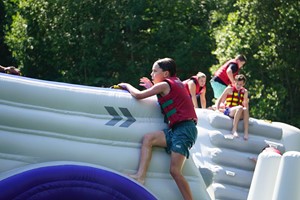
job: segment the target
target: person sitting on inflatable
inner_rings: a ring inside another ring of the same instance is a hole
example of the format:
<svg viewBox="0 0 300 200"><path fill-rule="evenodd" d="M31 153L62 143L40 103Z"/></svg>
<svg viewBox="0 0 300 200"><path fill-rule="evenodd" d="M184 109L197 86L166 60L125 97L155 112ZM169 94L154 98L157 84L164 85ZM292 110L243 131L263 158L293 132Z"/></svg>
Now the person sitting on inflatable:
<svg viewBox="0 0 300 200"><path fill-rule="evenodd" d="M248 92L246 88L244 88L245 82L246 84L246 79L244 75L240 74L235 76L235 81L233 86L228 86L223 92L221 96L217 99L216 104L216 111L220 111L220 108L221 103L226 101L225 106L225 110L221 112L230 117L233 118L233 124L232 133L234 137L239 137L238 133L237 132L238 124L239 120L243 119L244 121L244 140L248 140L249 115L248 102Z"/></svg>
<svg viewBox="0 0 300 200"><path fill-rule="evenodd" d="M142 143L140 160L137 173L129 176L143 184L145 180L147 170L151 159L153 146L164 147L167 152L171 154L170 173L177 185L182 195L185 200L192 200L192 193L189 185L182 173L182 168L187 157L189 157L189 150L194 144L197 137L197 130L196 126L197 118L193 104L183 84L176 76L176 65L174 60L170 58L165 58L156 61L153 65L151 75L154 85L145 90L141 91L127 83L120 83L119 86L129 91L132 96L137 99L143 99L155 95L157 95L159 103L168 122L168 129L157 131L144 135Z"/></svg>

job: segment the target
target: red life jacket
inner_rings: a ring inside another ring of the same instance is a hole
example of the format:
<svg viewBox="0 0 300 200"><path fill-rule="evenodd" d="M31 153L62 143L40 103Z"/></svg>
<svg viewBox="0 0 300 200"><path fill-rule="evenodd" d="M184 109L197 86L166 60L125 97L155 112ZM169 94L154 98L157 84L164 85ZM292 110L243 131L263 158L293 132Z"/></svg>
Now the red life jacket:
<svg viewBox="0 0 300 200"><path fill-rule="evenodd" d="M168 126L171 128L176 124L183 121L189 120L193 120L197 123L197 117L192 101L187 92L182 82L176 77L169 77L171 78L166 78L165 81L169 84L170 88L170 93L164 96L158 95L158 101L167 120Z"/></svg>
<svg viewBox="0 0 300 200"><path fill-rule="evenodd" d="M232 93L231 95L227 95L226 100L226 107L232 107L240 105L242 105L244 98L245 88L242 87L239 91L237 90L235 86L233 86L232 89Z"/></svg>
<svg viewBox="0 0 300 200"><path fill-rule="evenodd" d="M191 96L190 91L188 86L188 82L191 80L193 80L196 86L196 95L200 95L206 87L205 85L202 87L201 88L198 80L198 77L196 76L192 76L190 79L186 80L183 82L186 89L189 95Z"/></svg>
<svg viewBox="0 0 300 200"><path fill-rule="evenodd" d="M236 59L232 59L228 61L223 65L215 72L214 76L219 77L222 81L223 82L227 85L229 85L231 82L227 74L227 72L226 72L229 66L229 65L233 63L238 65L238 69L237 72L233 73L233 77L238 74L240 67L237 62Z"/></svg>

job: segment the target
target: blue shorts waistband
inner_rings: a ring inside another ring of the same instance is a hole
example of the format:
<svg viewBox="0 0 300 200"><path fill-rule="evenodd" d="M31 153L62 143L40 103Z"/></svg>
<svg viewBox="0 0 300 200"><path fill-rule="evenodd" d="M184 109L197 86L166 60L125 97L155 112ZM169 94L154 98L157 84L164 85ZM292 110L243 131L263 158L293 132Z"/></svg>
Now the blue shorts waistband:
<svg viewBox="0 0 300 200"><path fill-rule="evenodd" d="M191 120L193 119L189 120L184 120L177 123L173 125L172 129L173 129L179 126L184 125L196 125L196 124L195 120Z"/></svg>

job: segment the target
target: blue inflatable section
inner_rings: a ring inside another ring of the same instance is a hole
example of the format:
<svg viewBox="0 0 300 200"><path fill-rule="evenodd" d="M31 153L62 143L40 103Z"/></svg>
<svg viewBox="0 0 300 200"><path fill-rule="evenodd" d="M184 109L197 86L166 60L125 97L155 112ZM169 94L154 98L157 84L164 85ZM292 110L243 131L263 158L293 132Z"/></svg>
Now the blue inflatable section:
<svg viewBox="0 0 300 200"><path fill-rule="evenodd" d="M102 199L106 200L134 200L138 199L149 200L157 200L154 196L141 186L129 179L107 170L87 166L69 165L60 165L56 166L47 166L29 170L9 177L1 181L0 182L0 200L7 200L16 199L47 200L70 199L75 200L79 199L96 200Z"/></svg>

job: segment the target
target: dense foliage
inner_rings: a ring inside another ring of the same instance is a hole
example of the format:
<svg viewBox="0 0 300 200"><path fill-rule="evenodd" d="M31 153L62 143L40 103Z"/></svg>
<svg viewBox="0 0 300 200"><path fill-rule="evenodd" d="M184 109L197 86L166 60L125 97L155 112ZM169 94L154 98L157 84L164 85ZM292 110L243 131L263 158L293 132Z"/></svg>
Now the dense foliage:
<svg viewBox="0 0 300 200"><path fill-rule="evenodd" d="M247 86L251 95L250 105L252 117L285 122L300 127L299 88L300 34L300 2L296 0L268 0L264 1L254 0L177 0L171 1L163 0L159 1L141 0L102 0L98 1L84 0L4 0L0 7L1 21L4 30L5 40L1 37L0 46L7 45L10 51L5 53L7 60L15 60L25 76L49 80L107 87L120 82L129 82L137 86L141 76L149 76L152 64L157 58L168 57L174 58L178 65L178 76L184 79L201 71L207 74L209 80L211 75L220 64L240 53L246 54L248 61L242 72L248 77ZM212 92L208 82L208 105L211 104Z"/></svg>
<svg viewBox="0 0 300 200"><path fill-rule="evenodd" d="M166 1L126 0L106 0L102 1L78 0L73 1L61 0L46 1L42 0L22 0L17 3L18 8L6 37L6 40L15 56L19 60L24 72L27 76L52 80L101 86L106 86L123 81L138 81L141 76L149 76L152 64L157 58L170 56L175 59L180 67L180 73L183 77L193 75L199 70L208 72L207 66L211 65L215 58L211 54L211 41L208 30L208 10L198 1Z"/></svg>

